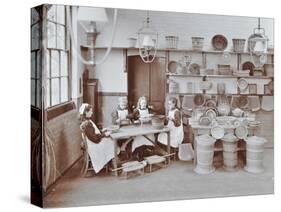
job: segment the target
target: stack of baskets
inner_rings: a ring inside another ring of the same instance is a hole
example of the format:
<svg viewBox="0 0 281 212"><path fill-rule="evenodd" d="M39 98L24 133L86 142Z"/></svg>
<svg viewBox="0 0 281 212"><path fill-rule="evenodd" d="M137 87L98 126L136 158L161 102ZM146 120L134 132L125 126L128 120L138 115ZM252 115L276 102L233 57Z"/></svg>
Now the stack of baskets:
<svg viewBox="0 0 281 212"><path fill-rule="evenodd" d="M214 144L216 140L216 139L206 134L200 136L196 136L195 138L197 142L196 154L197 156L197 163L195 168L194 171L199 174L208 174L214 171L215 171L215 169L213 165L214 147Z"/></svg>

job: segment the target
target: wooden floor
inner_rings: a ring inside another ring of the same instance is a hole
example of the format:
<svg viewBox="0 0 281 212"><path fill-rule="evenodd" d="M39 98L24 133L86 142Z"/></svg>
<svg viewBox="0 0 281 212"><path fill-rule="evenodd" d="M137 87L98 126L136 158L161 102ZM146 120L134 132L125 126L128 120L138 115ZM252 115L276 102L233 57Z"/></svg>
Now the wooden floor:
<svg viewBox="0 0 281 212"><path fill-rule="evenodd" d="M58 183L44 199L44 203L45 207L62 207L110 204L155 201L183 199L188 199L214 197L219 197L243 195L270 194L274 192L273 149L266 149L264 158L265 172L261 174L250 174L241 169L236 172L226 172L222 170L218 170L210 175L198 175L193 170L194 167L192 163L179 161L172 162L170 166L151 173L145 173L144 175L131 178L127 180L118 178L113 176L109 176L102 173L94 177L82 178L78 176L79 170L79 164L69 171Z"/></svg>

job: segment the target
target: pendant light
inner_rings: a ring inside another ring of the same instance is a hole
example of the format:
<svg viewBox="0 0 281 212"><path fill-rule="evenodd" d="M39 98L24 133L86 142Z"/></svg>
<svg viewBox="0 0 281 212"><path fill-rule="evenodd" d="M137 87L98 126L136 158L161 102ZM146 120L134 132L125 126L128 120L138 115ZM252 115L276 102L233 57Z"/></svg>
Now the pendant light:
<svg viewBox="0 0 281 212"><path fill-rule="evenodd" d="M139 50L139 54L144 63L149 63L153 62L156 56L158 40L158 34L156 30L150 26L150 21L151 23L149 16L149 11L147 11L147 17L143 27L139 29L138 33L138 37L137 41Z"/></svg>
<svg viewBox="0 0 281 212"><path fill-rule="evenodd" d="M258 18L258 28L254 28L253 33L248 39L248 49L250 53L252 62L257 66L259 67L263 66L266 61L266 57L268 45L268 38L265 34L265 29L260 27L260 18ZM253 55L256 55L257 59L255 62Z"/></svg>

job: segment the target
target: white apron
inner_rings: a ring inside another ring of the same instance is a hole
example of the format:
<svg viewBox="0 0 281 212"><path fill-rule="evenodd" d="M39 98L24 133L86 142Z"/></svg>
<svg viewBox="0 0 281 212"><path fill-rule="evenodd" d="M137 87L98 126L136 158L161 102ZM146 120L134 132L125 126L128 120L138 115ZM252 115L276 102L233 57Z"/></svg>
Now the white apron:
<svg viewBox="0 0 281 212"><path fill-rule="evenodd" d="M180 126L178 127L175 126L173 121L169 119L167 127L170 129L170 145L175 148L178 148L181 143L183 142L184 136L182 120ZM166 145L168 144L168 140L167 133L160 133L158 137L158 141L163 144ZM176 109L172 111L169 111L168 116L170 119L174 119L175 117L175 112L179 110Z"/></svg>
<svg viewBox="0 0 281 212"><path fill-rule="evenodd" d="M130 123L129 119L127 117L129 113L128 114L128 109L124 109L126 110L117 110L118 119L120 119L120 124L122 125L126 125Z"/></svg>
<svg viewBox="0 0 281 212"><path fill-rule="evenodd" d="M133 141L132 144L132 151L133 153L135 149L141 146L146 145L150 146L154 146L155 145L143 136L136 136ZM149 113L148 109L144 110L138 109L140 117L146 117ZM153 141L155 141L154 135L152 134L148 134L150 135L146 135L147 137Z"/></svg>
<svg viewBox="0 0 281 212"><path fill-rule="evenodd" d="M90 157L93 167L94 171L97 173L112 159L114 158L114 141L110 138L108 137L102 138L100 142L96 144L96 143L93 142L86 137L87 144L88 148L88 153ZM92 124L94 128L96 134L101 134L100 131L95 124L91 121L90 121Z"/></svg>

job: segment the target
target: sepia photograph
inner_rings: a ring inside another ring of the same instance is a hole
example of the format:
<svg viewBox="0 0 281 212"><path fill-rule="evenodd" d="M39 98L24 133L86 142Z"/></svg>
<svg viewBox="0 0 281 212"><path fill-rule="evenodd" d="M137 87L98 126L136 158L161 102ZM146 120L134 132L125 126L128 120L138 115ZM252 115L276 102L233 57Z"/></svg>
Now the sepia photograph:
<svg viewBox="0 0 281 212"><path fill-rule="evenodd" d="M255 195L274 194L274 19L267 17L236 16L162 11L130 9L56 4L43 4L30 9L31 124L30 147L31 203L44 208L54 208L195 199Z"/></svg>

